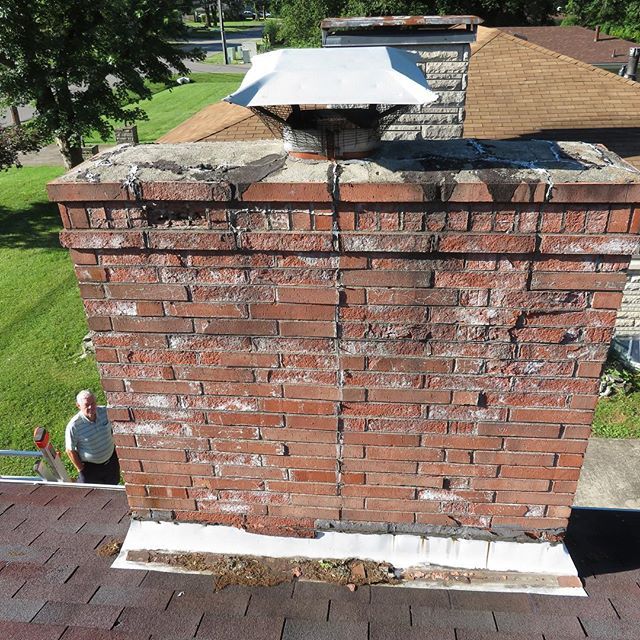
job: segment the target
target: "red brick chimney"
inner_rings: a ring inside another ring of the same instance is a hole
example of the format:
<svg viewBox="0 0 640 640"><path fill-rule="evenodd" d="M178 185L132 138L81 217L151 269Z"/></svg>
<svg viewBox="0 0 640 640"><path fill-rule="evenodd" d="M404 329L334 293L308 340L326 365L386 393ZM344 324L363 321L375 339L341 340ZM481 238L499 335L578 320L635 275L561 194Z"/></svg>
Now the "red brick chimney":
<svg viewBox="0 0 640 640"><path fill-rule="evenodd" d="M323 529L439 533L556 539L566 528L597 399L598 378L609 344L631 254L638 250L640 174L603 148L579 143L457 141L391 144L374 160L355 163L303 162L285 158L279 142L158 145L117 148L86 163L49 185L49 196L59 203L64 227L60 238L74 262L115 429L129 502L139 518L227 524L267 534L310 536Z"/></svg>

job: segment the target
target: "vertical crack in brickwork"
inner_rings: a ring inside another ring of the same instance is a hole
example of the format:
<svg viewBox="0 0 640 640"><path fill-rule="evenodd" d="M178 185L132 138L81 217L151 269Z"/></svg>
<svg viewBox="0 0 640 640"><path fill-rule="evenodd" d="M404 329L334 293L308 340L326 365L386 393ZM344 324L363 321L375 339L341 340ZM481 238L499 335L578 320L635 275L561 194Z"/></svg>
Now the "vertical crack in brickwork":
<svg viewBox="0 0 640 640"><path fill-rule="evenodd" d="M339 180L343 169L338 163L332 162L328 172L328 186L332 199L332 246L336 262L335 283L338 293L338 300L335 306L334 320L335 324L335 336L334 341L337 370L337 382L339 393L337 404L336 462L336 485L337 495L341 497L343 485L342 470L344 462L344 425L342 417L342 405L345 375L342 363L340 344L342 336L340 321L340 308L344 304L345 296L340 267L341 245L340 239L339 214L340 188ZM342 518L342 507L339 512Z"/></svg>

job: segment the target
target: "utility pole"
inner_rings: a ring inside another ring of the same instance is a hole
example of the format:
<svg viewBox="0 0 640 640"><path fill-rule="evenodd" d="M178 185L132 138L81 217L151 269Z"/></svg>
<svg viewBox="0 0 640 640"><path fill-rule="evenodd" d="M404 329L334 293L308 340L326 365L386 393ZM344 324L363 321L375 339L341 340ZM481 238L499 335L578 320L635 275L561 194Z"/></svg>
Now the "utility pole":
<svg viewBox="0 0 640 640"><path fill-rule="evenodd" d="M229 64L227 49L226 44L226 39L224 27L224 20L222 8L222 0L217 0L217 4L219 20L220 31L222 48L224 59L224 64L227 65Z"/></svg>

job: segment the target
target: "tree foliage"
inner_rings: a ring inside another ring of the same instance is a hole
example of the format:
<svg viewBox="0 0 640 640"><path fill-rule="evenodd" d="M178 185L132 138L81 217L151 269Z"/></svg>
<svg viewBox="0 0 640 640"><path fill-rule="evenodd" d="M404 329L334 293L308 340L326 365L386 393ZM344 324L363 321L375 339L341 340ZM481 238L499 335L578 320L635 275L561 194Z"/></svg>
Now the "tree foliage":
<svg viewBox="0 0 640 640"><path fill-rule="evenodd" d="M614 36L624 38L636 42L640 42L640 0L587 0L568 0L566 7L566 18L563 24L577 24L593 28L599 25L604 32Z"/></svg>
<svg viewBox="0 0 640 640"><path fill-rule="evenodd" d="M144 80L156 82L168 81L173 71L187 73L183 59L201 57L200 52L188 51L173 42L186 34L176 0L0 0L0 101L15 104L33 104L38 112L31 126L39 131L43 139L56 138L68 167L81 161L81 138L96 129L105 139L113 129L107 119L131 123L146 116L140 108L129 105L133 96L141 99L151 97Z"/></svg>
<svg viewBox="0 0 640 640"><path fill-rule="evenodd" d="M20 166L19 158L19 154L37 150L40 145L40 141L36 133L28 126L9 126L7 127L0 127L0 170L5 170L12 166Z"/></svg>
<svg viewBox="0 0 640 640"><path fill-rule="evenodd" d="M473 2L466 0L434 0L427 2L412 0L280 0L279 9L282 20L280 35L289 46L318 46L320 42L320 21L327 17L394 15L423 15L472 14L483 18L488 26L511 25L533 25L548 24L557 4L551 0L480 0Z"/></svg>

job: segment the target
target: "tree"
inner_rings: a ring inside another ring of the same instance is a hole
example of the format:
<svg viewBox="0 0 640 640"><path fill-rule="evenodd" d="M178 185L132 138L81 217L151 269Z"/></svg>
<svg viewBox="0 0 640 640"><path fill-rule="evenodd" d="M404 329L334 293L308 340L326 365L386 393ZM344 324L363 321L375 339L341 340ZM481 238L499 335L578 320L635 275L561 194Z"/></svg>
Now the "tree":
<svg viewBox="0 0 640 640"><path fill-rule="evenodd" d="M82 161L81 151L82 137L95 130L105 139L113 130L108 118L130 124L145 117L144 110L131 105L132 100L147 98L152 94L144 81L168 82L174 70L183 74L188 72L183 60L203 57L199 51L187 50L175 42L186 34L176 0L0 0L0 101L16 104L34 104L37 112L31 127L46 141L55 139L69 168Z"/></svg>
<svg viewBox="0 0 640 640"><path fill-rule="evenodd" d="M279 7L282 20L281 34L289 46L320 46L320 21L327 17L354 16L473 14L483 18L488 26L510 25L548 24L557 4L552 0L481 0L477 1L463 0L433 0L429 3L416 0L280 0Z"/></svg>
<svg viewBox="0 0 640 640"><path fill-rule="evenodd" d="M565 8L566 18L563 24L576 24L593 28L599 25L605 33L630 40L636 42L640 42L640 0L604 0L569 0Z"/></svg>
<svg viewBox="0 0 640 640"><path fill-rule="evenodd" d="M37 137L28 127L20 126L11 126L7 127L0 127L0 170L5 170L12 166L20 166L19 157L19 153L35 151L39 148L39 141Z"/></svg>

